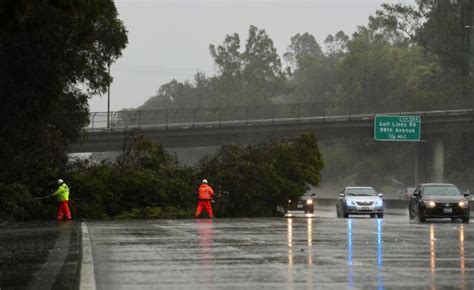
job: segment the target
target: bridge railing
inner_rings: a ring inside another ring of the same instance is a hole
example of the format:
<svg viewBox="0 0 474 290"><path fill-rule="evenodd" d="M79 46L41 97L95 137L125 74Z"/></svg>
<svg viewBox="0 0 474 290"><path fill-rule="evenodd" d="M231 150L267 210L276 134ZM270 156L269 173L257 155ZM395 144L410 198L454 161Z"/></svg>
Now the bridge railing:
<svg viewBox="0 0 474 290"><path fill-rule="evenodd" d="M323 116L327 113L325 103L310 103L308 104L274 105L240 106L224 107L182 108L178 109L154 110L130 111L126 110L110 112L110 128L115 129L138 128L146 126L162 127L167 128L176 124L192 126L204 123L212 123L219 124L239 121L243 122L251 120L266 120L271 121L276 119L312 117L315 116ZM90 122L87 128L89 130L101 130L107 128L107 112L90 112Z"/></svg>
<svg viewBox="0 0 474 290"><path fill-rule="evenodd" d="M264 121L272 124L276 120L284 120L286 119L297 120L314 117L343 115L360 114L369 114L377 112L383 112L379 109L369 109L372 107L358 102L356 107L346 106L346 110L336 109L341 107L339 103L331 102L320 102L318 103L282 104L274 105L237 106L225 107L210 107L155 110L130 111L126 110L110 112L110 129L126 129L147 127L164 128L165 129L179 125L179 126L192 127L199 125L208 124L218 125L235 123ZM86 130L103 130L107 128L107 112L90 112L90 122ZM385 112L401 112L403 108L395 106L386 108ZM426 111L426 108L412 108L412 111ZM444 104L440 109L458 109L455 107L446 107ZM436 106L431 106L430 110L436 109Z"/></svg>

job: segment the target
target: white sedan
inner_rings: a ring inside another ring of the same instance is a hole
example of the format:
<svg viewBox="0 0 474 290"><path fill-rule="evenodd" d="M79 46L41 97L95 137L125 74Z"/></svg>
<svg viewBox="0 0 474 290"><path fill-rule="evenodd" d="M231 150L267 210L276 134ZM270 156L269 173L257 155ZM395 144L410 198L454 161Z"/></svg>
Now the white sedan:
<svg viewBox="0 0 474 290"><path fill-rule="evenodd" d="M339 193L339 197L336 206L337 216L347 218L351 215L370 215L372 218L376 216L379 218L383 218L384 209L383 206L382 194L377 194L377 192L371 187L353 186L355 187L346 187Z"/></svg>

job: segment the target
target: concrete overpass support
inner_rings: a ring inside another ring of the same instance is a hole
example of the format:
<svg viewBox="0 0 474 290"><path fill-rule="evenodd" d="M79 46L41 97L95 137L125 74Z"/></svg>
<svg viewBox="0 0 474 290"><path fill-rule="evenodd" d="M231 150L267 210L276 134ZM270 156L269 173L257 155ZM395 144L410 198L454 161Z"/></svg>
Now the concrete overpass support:
<svg viewBox="0 0 474 290"><path fill-rule="evenodd" d="M443 182L444 178L444 166L445 160L444 147L444 143L443 139L439 136L438 136L434 138L433 143L433 151L432 166L432 170L431 181L434 182Z"/></svg>
<svg viewBox="0 0 474 290"><path fill-rule="evenodd" d="M416 185L422 182L423 178L423 175L421 171L421 165L423 164L422 157L421 159L422 154L421 143L416 143L415 146L414 166L414 185Z"/></svg>
<svg viewBox="0 0 474 290"><path fill-rule="evenodd" d="M415 144L415 149L414 172L414 185L429 182L431 171L428 171L428 167L429 161L431 158L430 144L424 140Z"/></svg>

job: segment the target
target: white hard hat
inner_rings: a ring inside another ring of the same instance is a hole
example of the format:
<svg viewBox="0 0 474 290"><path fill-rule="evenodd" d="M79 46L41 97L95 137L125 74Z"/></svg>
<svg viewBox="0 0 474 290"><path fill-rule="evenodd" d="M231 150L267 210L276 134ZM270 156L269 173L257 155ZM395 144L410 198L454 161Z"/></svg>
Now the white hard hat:
<svg viewBox="0 0 474 290"><path fill-rule="evenodd" d="M206 183L207 184L208 183L207 179L203 179L202 182L202 183Z"/></svg>
<svg viewBox="0 0 474 290"><path fill-rule="evenodd" d="M63 183L64 181L62 179L58 179L57 182L58 185Z"/></svg>

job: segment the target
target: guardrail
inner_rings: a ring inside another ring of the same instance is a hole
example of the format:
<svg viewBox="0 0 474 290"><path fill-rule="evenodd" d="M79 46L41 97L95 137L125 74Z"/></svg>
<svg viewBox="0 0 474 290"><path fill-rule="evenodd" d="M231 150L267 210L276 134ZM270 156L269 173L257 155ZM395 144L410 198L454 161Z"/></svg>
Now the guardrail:
<svg viewBox="0 0 474 290"><path fill-rule="evenodd" d="M182 127L193 127L209 125L217 126L228 125L244 125L254 123L266 123L270 124L279 123L284 120L300 122L298 121L322 119L330 120L353 118L370 118L377 114L382 113L369 110L348 114L342 114L333 108L335 103L302 103L298 104L268 105L227 107L210 107L157 110L137 111L118 111L110 112L110 127L107 129L107 112L94 112L90 113L90 124L84 129L88 131L100 131L108 129L123 129L149 127L169 129L178 126ZM431 115L446 115L465 114L472 113L472 109L453 109L449 110L445 108L443 110L415 111L387 111L382 114L417 114L423 116L428 113Z"/></svg>

